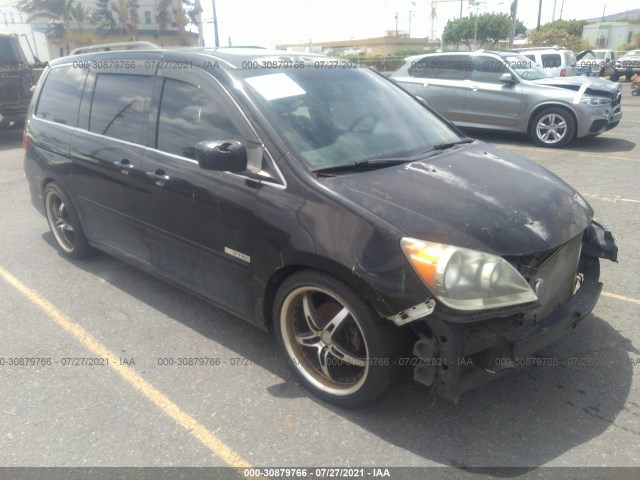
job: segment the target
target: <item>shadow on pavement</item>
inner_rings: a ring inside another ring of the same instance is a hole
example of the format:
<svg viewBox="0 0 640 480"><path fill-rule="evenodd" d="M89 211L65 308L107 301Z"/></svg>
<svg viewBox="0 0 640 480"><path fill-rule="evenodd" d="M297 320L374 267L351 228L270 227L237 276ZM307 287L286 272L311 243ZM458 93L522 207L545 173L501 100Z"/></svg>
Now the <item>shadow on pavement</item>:
<svg viewBox="0 0 640 480"><path fill-rule="evenodd" d="M8 128L0 127L0 151L18 148L22 148L22 129L18 128Z"/></svg>
<svg viewBox="0 0 640 480"><path fill-rule="evenodd" d="M616 417L625 409L640 409L640 405L630 402L626 404L632 381L633 367L628 354L640 355L640 351L608 324L606 319L591 315L558 342L537 355L541 358L557 359L558 365L527 367L463 395L457 406L432 398L428 389L412 382L410 370L404 371L389 393L369 407L356 410L340 409L311 397L316 403L377 436L385 441L430 461L471 471L478 467L523 467L528 470L549 463L573 448L591 440L612 428L629 429L617 422ZM281 378L282 383L267 388L270 394L281 399L311 396L295 380L270 335L195 297L104 254L98 254L89 260L73 263L85 271L100 278L138 300L158 310ZM496 476L515 476L517 471L497 469ZM53 236L47 232L42 238L54 247Z"/></svg>

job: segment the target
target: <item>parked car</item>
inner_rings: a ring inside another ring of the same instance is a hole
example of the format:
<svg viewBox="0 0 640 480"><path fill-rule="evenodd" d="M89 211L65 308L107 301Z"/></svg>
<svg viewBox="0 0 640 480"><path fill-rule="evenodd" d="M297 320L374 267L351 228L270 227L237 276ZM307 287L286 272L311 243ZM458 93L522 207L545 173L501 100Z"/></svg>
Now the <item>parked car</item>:
<svg viewBox="0 0 640 480"><path fill-rule="evenodd" d="M32 68L29 64L19 42L18 34L0 33L0 126L11 126L15 124L22 125L24 121L35 83Z"/></svg>
<svg viewBox="0 0 640 480"><path fill-rule="evenodd" d="M577 62L577 75L597 76L609 76L614 72L615 66L615 53L613 50L599 49L588 49L576 54Z"/></svg>
<svg viewBox="0 0 640 480"><path fill-rule="evenodd" d="M463 128L479 128L529 133L536 144L546 147L563 147L576 138L598 135L617 126L622 116L620 85L606 80L589 77L552 77L528 58L514 53L485 51L481 52L449 52L419 55L406 58L404 64L390 77L410 92L422 98L432 107L450 121Z"/></svg>
<svg viewBox="0 0 640 480"><path fill-rule="evenodd" d="M599 258L616 259L617 248L611 233L594 220L593 210L578 192L536 163L463 135L456 128L383 75L343 60L266 49L157 49L92 53L54 60L39 81L24 132L24 167L34 205L45 215L60 253L75 260L99 249L195 293L266 330L273 330L287 361L303 385L322 398L341 406L358 406L372 400L388 388L399 367L413 366L415 379L453 402L466 390L507 373L517 360L547 345L572 328L594 308L600 294ZM404 352L399 338L410 337L413 354Z"/></svg>
<svg viewBox="0 0 640 480"><path fill-rule="evenodd" d="M512 49L511 51L521 54L531 60L546 71L551 76L558 77L568 77L577 75L577 61L576 57L572 51L564 48L554 47L552 48L534 48Z"/></svg>
<svg viewBox="0 0 640 480"><path fill-rule="evenodd" d="M630 81L634 74L640 74L640 50L631 50L619 58L615 63L615 69L610 78L613 81L618 81L620 77L624 75Z"/></svg>

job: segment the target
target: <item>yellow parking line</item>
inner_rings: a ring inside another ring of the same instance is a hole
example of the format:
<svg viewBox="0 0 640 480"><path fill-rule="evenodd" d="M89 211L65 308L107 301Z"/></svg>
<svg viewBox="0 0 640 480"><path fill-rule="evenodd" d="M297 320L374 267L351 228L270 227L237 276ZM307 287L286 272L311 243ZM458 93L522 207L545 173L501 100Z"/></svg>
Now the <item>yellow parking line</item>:
<svg viewBox="0 0 640 480"><path fill-rule="evenodd" d="M640 200L636 199L623 198L623 197L617 195L605 194L596 194L582 193L582 196L589 198L616 203L619 202L640 203Z"/></svg>
<svg viewBox="0 0 640 480"><path fill-rule="evenodd" d="M602 159L623 160L629 161L640 162L640 159L634 158L614 156L598 155L571 151L570 153L573 155L594 158ZM496 143L495 146L507 150L519 150L535 152L540 153L548 150L541 148L525 147L517 146L509 144L500 144Z"/></svg>
<svg viewBox="0 0 640 480"><path fill-rule="evenodd" d="M51 319L95 355L109 360L108 365L114 370L128 383L141 393L171 418L190 433L213 453L227 464L242 473L242 469L251 468L251 464L245 460L171 400L127 365L120 365L119 357L102 344L86 330L81 326L73 322L51 303L34 290L32 290L6 270L0 266L0 277L12 286L29 301L38 307Z"/></svg>
<svg viewBox="0 0 640 480"><path fill-rule="evenodd" d="M604 291L600 294L603 296L632 303L639 304L640 306L640 300L620 295Z"/></svg>

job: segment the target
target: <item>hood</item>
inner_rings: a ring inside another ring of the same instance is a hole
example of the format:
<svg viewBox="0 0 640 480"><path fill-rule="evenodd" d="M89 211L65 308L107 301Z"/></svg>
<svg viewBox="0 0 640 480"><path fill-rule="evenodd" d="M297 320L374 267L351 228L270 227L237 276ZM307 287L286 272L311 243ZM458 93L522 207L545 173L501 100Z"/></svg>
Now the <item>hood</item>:
<svg viewBox="0 0 640 480"><path fill-rule="evenodd" d="M595 77L575 76L570 77L550 77L532 81L531 83L569 89L577 92L586 82L587 86L587 93L594 93L599 91L604 92L610 95L616 93L619 89L619 83Z"/></svg>
<svg viewBox="0 0 640 480"><path fill-rule="evenodd" d="M476 140L473 144L460 146L428 159L366 172L357 172L320 179L323 184L345 198L365 208L402 231L405 236L480 250L500 255L519 255L536 253L554 248L574 238L587 228L593 216L592 208L577 192L553 174L533 162Z"/></svg>

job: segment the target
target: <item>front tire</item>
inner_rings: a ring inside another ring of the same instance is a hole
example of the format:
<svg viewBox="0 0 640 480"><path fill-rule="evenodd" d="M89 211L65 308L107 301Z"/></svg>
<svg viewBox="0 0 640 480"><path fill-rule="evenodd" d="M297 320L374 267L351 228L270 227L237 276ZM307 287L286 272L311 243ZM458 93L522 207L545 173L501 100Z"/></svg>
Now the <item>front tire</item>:
<svg viewBox="0 0 640 480"><path fill-rule="evenodd" d="M546 108L536 115L531 124L530 134L536 144L540 146L551 148L559 148L565 146L573 139L576 130L575 121L570 113L563 109L559 108Z"/></svg>
<svg viewBox="0 0 640 480"><path fill-rule="evenodd" d="M357 407L373 401L387 389L395 377L397 344L396 332L391 323L378 317L374 310L354 291L344 283L326 274L310 270L306 270L294 274L283 282L276 296L274 308L274 330L279 344L295 374L307 389L326 401L342 407Z"/></svg>
<svg viewBox="0 0 640 480"><path fill-rule="evenodd" d="M45 186L44 195L45 211L47 220L51 231L56 241L58 247L61 253L68 258L79 259L89 256L93 251L87 240L80 223L76 212L69 199L60 186L55 183L50 183Z"/></svg>

